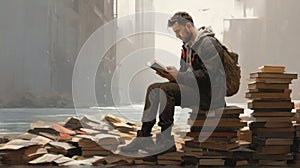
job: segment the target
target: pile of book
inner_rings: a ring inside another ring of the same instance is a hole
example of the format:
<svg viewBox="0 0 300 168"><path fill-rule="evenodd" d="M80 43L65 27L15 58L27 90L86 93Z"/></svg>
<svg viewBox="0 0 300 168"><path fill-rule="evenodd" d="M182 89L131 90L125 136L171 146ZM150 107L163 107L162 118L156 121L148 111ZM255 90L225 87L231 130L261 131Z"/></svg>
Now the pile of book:
<svg viewBox="0 0 300 168"><path fill-rule="evenodd" d="M295 118L295 122L293 123L295 130L295 135L294 144L292 148L293 149L294 157L294 162L292 162L296 165L294 166L300 167L300 102L299 101L296 105L295 103L295 113L296 111Z"/></svg>
<svg viewBox="0 0 300 168"><path fill-rule="evenodd" d="M9 137L0 137L0 147L4 146L3 145L11 140L13 140ZM0 168L2 164L2 158L3 160L2 156L5 155L5 152L1 152L0 150Z"/></svg>
<svg viewBox="0 0 300 168"><path fill-rule="evenodd" d="M26 133L19 135L16 139L8 140L2 139L0 145L0 151L1 161L3 164L12 165L37 164L52 164L65 166L76 165L103 165L109 163L115 164L123 162L133 162L124 157L119 156L117 160L115 153L117 150L118 145L122 144L120 135L125 134L110 126L110 123L104 120L95 121L86 116L82 117L72 117L66 120L65 124L61 125L57 123L50 123L42 121L38 121L31 124L30 128ZM131 130L135 128L132 124L127 126ZM110 115L109 118L119 119L118 117ZM124 131L123 126L121 131Z"/></svg>
<svg viewBox="0 0 300 168"><path fill-rule="evenodd" d="M247 123L240 121L239 115L244 112L244 109L236 106L227 106L229 107L222 108L215 110L208 111L193 110L188 121L189 126L190 124L190 132L186 133L188 137L193 137L189 140L187 140L183 146L184 155L183 158L185 163L190 164L196 164L202 166L215 166L234 165L241 160L236 160L233 156L233 150L239 147L239 142L238 138L237 133L240 129L247 125Z"/></svg>
<svg viewBox="0 0 300 168"><path fill-rule="evenodd" d="M293 164L294 162L295 166L300 167L300 125L298 124L294 126L296 131L295 141L293 147L292 147L294 155L294 159Z"/></svg>
<svg viewBox="0 0 300 168"><path fill-rule="evenodd" d="M105 156L110 155L117 150L117 146L119 145L119 137L116 135L101 133L103 134L91 135L77 135L78 139L79 137L78 144L82 151L81 156L86 156L84 157L91 156Z"/></svg>
<svg viewBox="0 0 300 168"><path fill-rule="evenodd" d="M252 148L257 152L253 160L258 160L258 165L269 166L287 166L287 161L293 159L290 147L293 143L295 130L291 122L294 115L291 111L294 107L294 103L291 101L289 85L293 79L297 79L297 74L289 73L285 73L285 66L263 66L259 68L261 72L250 73L250 79L254 81L248 84L248 91L245 97L251 100L248 104L248 108L252 109L253 111L252 115L254 122L250 123L250 129L252 132Z"/></svg>
<svg viewBox="0 0 300 168"><path fill-rule="evenodd" d="M1 145L0 150L0 152L3 152L2 159L3 164L26 164L32 159L34 159L34 156L31 156L42 146L37 143L37 142L26 140L19 139L15 139L10 141L5 144Z"/></svg>
<svg viewBox="0 0 300 168"><path fill-rule="evenodd" d="M175 151L177 152L173 152L162 154L157 156L157 162L159 165L176 166L180 166L183 162L182 158L184 154L182 151Z"/></svg>

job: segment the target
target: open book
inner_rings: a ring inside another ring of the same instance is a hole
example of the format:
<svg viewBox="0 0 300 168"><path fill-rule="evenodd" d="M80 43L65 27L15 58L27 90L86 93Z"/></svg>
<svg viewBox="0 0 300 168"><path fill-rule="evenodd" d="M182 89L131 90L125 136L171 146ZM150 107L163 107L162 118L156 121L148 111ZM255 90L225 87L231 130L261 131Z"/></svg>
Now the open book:
<svg viewBox="0 0 300 168"><path fill-rule="evenodd" d="M164 74L168 73L167 70L167 68L161 63L156 60L154 60L152 61L147 63L148 66L156 71L162 73L166 73Z"/></svg>

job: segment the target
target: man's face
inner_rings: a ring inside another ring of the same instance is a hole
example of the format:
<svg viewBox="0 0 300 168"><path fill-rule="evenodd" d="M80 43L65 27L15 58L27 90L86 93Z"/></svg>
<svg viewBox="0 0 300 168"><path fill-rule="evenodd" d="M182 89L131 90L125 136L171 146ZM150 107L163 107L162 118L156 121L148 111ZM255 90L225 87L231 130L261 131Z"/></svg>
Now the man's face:
<svg viewBox="0 0 300 168"><path fill-rule="evenodd" d="M192 33L188 28L185 24L185 26L183 25L178 24L178 22L176 22L172 27L174 32L175 32L177 38L181 39L182 41L186 43L190 42L192 37Z"/></svg>

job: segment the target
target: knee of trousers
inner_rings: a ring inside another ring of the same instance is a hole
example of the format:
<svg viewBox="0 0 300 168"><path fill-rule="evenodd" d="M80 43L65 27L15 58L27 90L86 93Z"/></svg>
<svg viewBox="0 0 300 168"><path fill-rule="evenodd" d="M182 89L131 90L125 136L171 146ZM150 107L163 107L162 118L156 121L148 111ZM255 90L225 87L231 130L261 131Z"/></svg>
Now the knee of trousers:
<svg viewBox="0 0 300 168"><path fill-rule="evenodd" d="M148 92L154 89L159 89L161 84L162 83L154 83L150 85L149 85L147 89Z"/></svg>
<svg viewBox="0 0 300 168"><path fill-rule="evenodd" d="M174 87L174 85L161 85L160 88L161 93L166 94L168 96L174 97L178 91L179 91L181 90L177 87Z"/></svg>

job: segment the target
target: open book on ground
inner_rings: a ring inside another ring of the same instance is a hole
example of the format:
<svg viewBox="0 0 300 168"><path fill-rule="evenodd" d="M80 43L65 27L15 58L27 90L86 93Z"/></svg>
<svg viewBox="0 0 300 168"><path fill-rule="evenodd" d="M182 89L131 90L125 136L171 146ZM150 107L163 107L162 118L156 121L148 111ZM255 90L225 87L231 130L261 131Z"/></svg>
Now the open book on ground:
<svg viewBox="0 0 300 168"><path fill-rule="evenodd" d="M154 59L153 61L147 63L148 66L158 72L163 73L168 73L167 70L167 68L161 63Z"/></svg>

